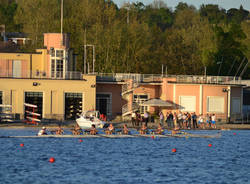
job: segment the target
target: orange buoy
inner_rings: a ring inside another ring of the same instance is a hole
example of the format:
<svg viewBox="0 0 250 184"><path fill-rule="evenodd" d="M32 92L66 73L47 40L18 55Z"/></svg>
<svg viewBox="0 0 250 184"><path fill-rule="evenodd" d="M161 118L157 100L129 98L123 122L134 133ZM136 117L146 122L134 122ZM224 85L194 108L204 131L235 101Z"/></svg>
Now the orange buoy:
<svg viewBox="0 0 250 184"><path fill-rule="evenodd" d="M212 147L212 144L208 144L209 147Z"/></svg>
<svg viewBox="0 0 250 184"><path fill-rule="evenodd" d="M172 151L174 153L177 151L176 148L173 148Z"/></svg>
<svg viewBox="0 0 250 184"><path fill-rule="evenodd" d="M24 145L25 144L21 143L20 146L23 147Z"/></svg>
<svg viewBox="0 0 250 184"><path fill-rule="evenodd" d="M156 136L151 136L152 139L156 138L154 137Z"/></svg>
<svg viewBox="0 0 250 184"><path fill-rule="evenodd" d="M83 142L83 140L81 139L79 139L79 142Z"/></svg>
<svg viewBox="0 0 250 184"><path fill-rule="evenodd" d="M52 156L49 160L50 164L51 163L55 162L55 158L53 157Z"/></svg>

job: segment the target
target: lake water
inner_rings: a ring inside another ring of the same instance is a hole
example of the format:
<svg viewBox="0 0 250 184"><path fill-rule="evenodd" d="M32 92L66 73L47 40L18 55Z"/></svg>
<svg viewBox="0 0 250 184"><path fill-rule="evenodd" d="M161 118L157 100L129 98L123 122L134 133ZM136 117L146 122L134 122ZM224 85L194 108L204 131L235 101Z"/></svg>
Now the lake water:
<svg viewBox="0 0 250 184"><path fill-rule="evenodd" d="M129 183L133 184L172 183L222 183L235 183L239 184L250 183L250 131L222 131L222 137L218 139L194 138L129 138L114 139L106 138L86 138L81 142L76 138L0 138L0 184L7 184L20 183L29 184L55 184L68 183L66 184L82 183L91 184L89 183L124 184ZM0 129L0 136L14 135L33 135L37 133L37 129ZM212 134L217 131L196 131L193 133L203 133ZM51 157L55 157L55 162L50 164L49 160ZM171 152L173 148L177 149L176 153ZM24 144L23 148L19 144ZM212 143L212 147L207 146Z"/></svg>

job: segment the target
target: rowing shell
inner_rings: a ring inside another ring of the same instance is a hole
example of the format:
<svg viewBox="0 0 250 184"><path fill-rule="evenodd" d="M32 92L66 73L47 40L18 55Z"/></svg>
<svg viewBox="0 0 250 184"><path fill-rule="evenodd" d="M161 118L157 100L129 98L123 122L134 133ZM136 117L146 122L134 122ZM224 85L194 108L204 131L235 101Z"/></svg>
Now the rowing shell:
<svg viewBox="0 0 250 184"><path fill-rule="evenodd" d="M138 134L130 135L116 134L108 135L104 134L90 135L43 135L39 136L35 135L36 136L0 136L0 138L135 138L144 137L153 138L151 137L166 138L172 137L181 138L190 138L188 137L197 138L219 138L221 137L221 133L216 134L211 135L205 134L174 134L154 135L148 134L142 135Z"/></svg>

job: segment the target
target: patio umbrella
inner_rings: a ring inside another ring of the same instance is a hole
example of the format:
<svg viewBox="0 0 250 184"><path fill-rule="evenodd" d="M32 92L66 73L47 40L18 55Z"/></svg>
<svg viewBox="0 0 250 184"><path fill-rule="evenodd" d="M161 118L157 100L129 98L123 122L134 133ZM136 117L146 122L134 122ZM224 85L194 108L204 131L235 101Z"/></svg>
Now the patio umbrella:
<svg viewBox="0 0 250 184"><path fill-rule="evenodd" d="M150 99L139 105L144 106L149 106L164 107L171 107L172 105L172 104L166 101L156 98L152 99Z"/></svg>

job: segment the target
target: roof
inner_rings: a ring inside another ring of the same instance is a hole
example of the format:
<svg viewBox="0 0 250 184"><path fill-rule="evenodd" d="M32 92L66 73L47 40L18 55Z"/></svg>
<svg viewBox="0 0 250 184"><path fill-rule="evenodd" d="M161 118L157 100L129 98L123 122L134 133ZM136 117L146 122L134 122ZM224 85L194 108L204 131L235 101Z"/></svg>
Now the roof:
<svg viewBox="0 0 250 184"><path fill-rule="evenodd" d="M156 98L152 99L150 99L139 105L146 106L151 106L166 107L171 107L172 105L172 104L166 101Z"/></svg>

